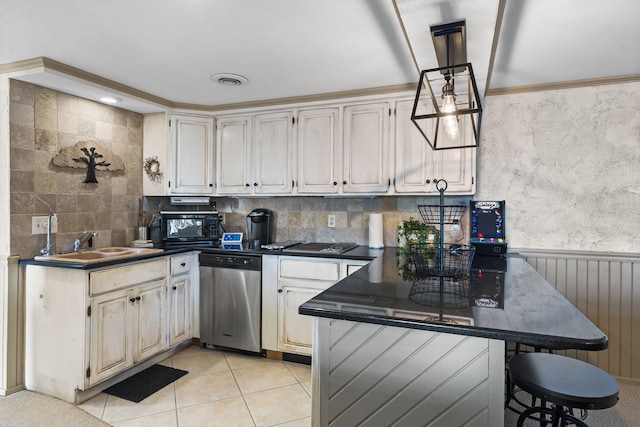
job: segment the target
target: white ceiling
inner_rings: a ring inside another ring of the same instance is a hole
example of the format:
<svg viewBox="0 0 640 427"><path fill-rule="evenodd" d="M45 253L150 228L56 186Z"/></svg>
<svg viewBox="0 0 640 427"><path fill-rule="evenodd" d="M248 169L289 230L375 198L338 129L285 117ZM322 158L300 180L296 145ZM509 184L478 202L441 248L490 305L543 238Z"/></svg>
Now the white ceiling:
<svg viewBox="0 0 640 427"><path fill-rule="evenodd" d="M582 80L629 76L640 79L640 26L640 2L636 0L299 0L112 0L104 2L80 0L0 0L0 64L10 64L42 56L116 83L88 82L58 70L40 67L23 74L22 79L94 100L109 91L123 99L122 107L145 113L173 107L209 107L219 106L408 85L416 85L420 69L437 67L428 26L466 18L468 59L472 62L481 92ZM238 73L250 81L241 87L222 86L209 80L213 73ZM16 69L5 65L4 71Z"/></svg>

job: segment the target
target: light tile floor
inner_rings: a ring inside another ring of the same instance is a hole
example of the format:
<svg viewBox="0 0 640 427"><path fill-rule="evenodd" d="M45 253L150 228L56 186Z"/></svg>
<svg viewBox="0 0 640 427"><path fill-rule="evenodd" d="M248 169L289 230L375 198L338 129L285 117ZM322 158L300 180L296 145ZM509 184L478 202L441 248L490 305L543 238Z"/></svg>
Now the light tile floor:
<svg viewBox="0 0 640 427"><path fill-rule="evenodd" d="M188 374L137 404L129 401L102 393L80 405L82 409L116 427L192 427L215 427L219 426L258 427L276 426L289 427L309 427L311 423L311 366L290 362L286 362L193 346L160 364L188 371Z"/></svg>

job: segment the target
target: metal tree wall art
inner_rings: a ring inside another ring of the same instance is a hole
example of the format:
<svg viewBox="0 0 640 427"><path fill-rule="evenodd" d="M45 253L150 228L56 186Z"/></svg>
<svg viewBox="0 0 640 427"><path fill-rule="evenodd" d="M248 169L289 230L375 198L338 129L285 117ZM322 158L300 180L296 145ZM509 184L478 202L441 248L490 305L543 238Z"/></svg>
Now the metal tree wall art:
<svg viewBox="0 0 640 427"><path fill-rule="evenodd" d="M77 158L73 158L74 162L83 163L87 165L87 175L84 183L98 183L96 176L95 171L96 166L102 166L107 167L112 165L106 161L96 162L96 158L97 159L105 157L101 154L97 153L95 147L92 147L88 150L82 147L81 151L87 156L85 157Z"/></svg>
<svg viewBox="0 0 640 427"><path fill-rule="evenodd" d="M87 168L87 174L84 183L98 183L96 175L96 170L104 170L113 171L124 170L124 164L122 160L110 150L93 141L80 141L73 146L62 149L54 158L52 163L57 166L76 168Z"/></svg>

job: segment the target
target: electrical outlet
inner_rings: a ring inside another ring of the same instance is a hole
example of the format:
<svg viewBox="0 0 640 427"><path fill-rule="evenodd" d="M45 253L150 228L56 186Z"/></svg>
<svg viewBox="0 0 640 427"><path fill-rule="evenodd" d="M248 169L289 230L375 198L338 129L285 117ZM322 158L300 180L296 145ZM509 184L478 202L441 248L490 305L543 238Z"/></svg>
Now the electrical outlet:
<svg viewBox="0 0 640 427"><path fill-rule="evenodd" d="M46 234L48 225L48 216L33 216L32 219L32 234ZM58 233L58 223L54 216L51 219L51 233Z"/></svg>
<svg viewBox="0 0 640 427"><path fill-rule="evenodd" d="M328 215L328 227L333 228L335 227L335 215Z"/></svg>

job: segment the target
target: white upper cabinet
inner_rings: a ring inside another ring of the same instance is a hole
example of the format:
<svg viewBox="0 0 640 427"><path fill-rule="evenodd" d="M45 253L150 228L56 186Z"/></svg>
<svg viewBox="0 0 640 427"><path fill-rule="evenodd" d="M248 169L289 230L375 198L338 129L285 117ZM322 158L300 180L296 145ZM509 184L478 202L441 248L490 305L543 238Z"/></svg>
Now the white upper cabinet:
<svg viewBox="0 0 640 427"><path fill-rule="evenodd" d="M310 110L300 110L298 117L298 137L297 146L298 150L297 193L302 194L338 194L340 177L339 173L342 160L340 135L338 123L339 115L339 107Z"/></svg>
<svg viewBox="0 0 640 427"><path fill-rule="evenodd" d="M252 143L251 139L252 121L251 116L240 116L236 117L222 117L217 120L216 135L217 159L217 183L216 194L251 194L253 190L250 182L252 174Z"/></svg>
<svg viewBox="0 0 640 427"><path fill-rule="evenodd" d="M475 194L475 164L476 148L442 150L434 151L423 137L410 119L413 106L413 100L397 102L395 110L395 170L394 187L396 193L404 193L439 194L434 182L444 178L447 182L447 193L468 194Z"/></svg>
<svg viewBox="0 0 640 427"><path fill-rule="evenodd" d="M146 170L143 170L143 195L148 196L164 196L168 194L168 160L167 155L169 143L168 122L168 117L166 113L158 113L154 114L145 115L143 119L143 159Z"/></svg>
<svg viewBox="0 0 640 427"><path fill-rule="evenodd" d="M476 148L433 151L410 119L413 103L412 99L388 97L342 103L248 112L237 115L222 115L216 118L214 131L214 117L158 114L144 116L144 158L157 157L162 175L153 180L150 173L143 173L143 194L151 196L180 195L258 196L265 195L349 195L438 194L434 181L446 179L448 194L475 194Z"/></svg>
<svg viewBox="0 0 640 427"><path fill-rule="evenodd" d="M344 193L386 193L390 185L390 179L388 159L389 139L389 122L390 108L388 102L381 102L372 104L345 106L344 111L344 142L343 189Z"/></svg>
<svg viewBox="0 0 640 427"><path fill-rule="evenodd" d="M266 114L259 114L255 116L254 121L255 128L253 166L254 173L253 180L254 194L291 194L293 190L293 158L294 136L294 119L291 111Z"/></svg>
<svg viewBox="0 0 640 427"><path fill-rule="evenodd" d="M214 176L213 172L214 158L213 125L213 118L207 117L172 115L170 120L171 132L171 139L170 156L172 169L169 184L169 193L174 194L213 194L214 188Z"/></svg>
<svg viewBox="0 0 640 427"><path fill-rule="evenodd" d="M289 111L236 117L224 117L217 120L217 162L218 184L216 192L220 194L288 194L292 193L293 155L293 113Z"/></svg>
<svg viewBox="0 0 640 427"><path fill-rule="evenodd" d="M413 106L412 100L396 103L395 120L395 191L399 193L406 193L425 192L436 188L431 186L434 176L433 151L427 142L410 120Z"/></svg>

